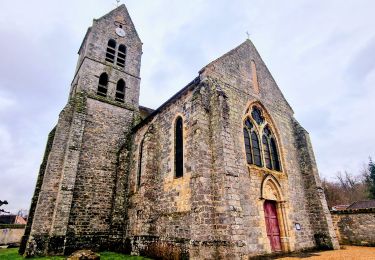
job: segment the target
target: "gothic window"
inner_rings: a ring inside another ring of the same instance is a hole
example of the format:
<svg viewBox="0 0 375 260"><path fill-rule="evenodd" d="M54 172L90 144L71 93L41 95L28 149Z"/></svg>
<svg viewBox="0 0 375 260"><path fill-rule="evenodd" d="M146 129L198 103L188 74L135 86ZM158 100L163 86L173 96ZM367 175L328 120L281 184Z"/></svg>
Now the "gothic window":
<svg viewBox="0 0 375 260"><path fill-rule="evenodd" d="M117 101L124 102L125 92L125 83L123 79L120 79L117 83L116 89L115 100Z"/></svg>
<svg viewBox="0 0 375 260"><path fill-rule="evenodd" d="M99 78L99 80L97 92L98 95L106 97L107 93L108 77L109 76L105 73L102 73Z"/></svg>
<svg viewBox="0 0 375 260"><path fill-rule="evenodd" d="M261 167L262 165L261 153L258 135L255 128L254 124L251 122L249 118L247 118L245 122L245 125L243 130L244 132L244 137L245 147L247 162L249 164L254 164Z"/></svg>
<svg viewBox="0 0 375 260"><path fill-rule="evenodd" d="M116 50L116 41L112 39L111 38L108 42L106 54L106 58L105 60L109 62L114 63Z"/></svg>
<svg viewBox="0 0 375 260"><path fill-rule="evenodd" d="M142 166L143 150L144 139L143 138L140 144L139 149L138 166L137 179L136 185L137 183L137 190L140 187L141 183Z"/></svg>
<svg viewBox="0 0 375 260"><path fill-rule="evenodd" d="M181 117L180 116L176 119L175 124L175 159L175 178L179 178L183 176L183 121Z"/></svg>
<svg viewBox="0 0 375 260"><path fill-rule="evenodd" d="M126 49L125 45L121 44L122 45L119 45L117 56L117 65L124 68L125 66L126 50Z"/></svg>
<svg viewBox="0 0 375 260"><path fill-rule="evenodd" d="M263 131L263 135L262 139L264 156L266 165L267 168L279 171L281 170L278 151L276 141L269 127L267 126L266 126Z"/></svg>

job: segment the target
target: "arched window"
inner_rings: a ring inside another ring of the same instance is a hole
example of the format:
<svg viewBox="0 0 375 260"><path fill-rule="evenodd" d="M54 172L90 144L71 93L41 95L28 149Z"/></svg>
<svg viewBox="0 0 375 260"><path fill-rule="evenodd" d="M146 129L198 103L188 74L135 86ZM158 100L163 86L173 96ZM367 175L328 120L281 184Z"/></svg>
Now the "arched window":
<svg viewBox="0 0 375 260"><path fill-rule="evenodd" d="M97 92L98 95L106 97L107 93L108 77L109 76L105 73L102 73L99 78L99 80Z"/></svg>
<svg viewBox="0 0 375 260"><path fill-rule="evenodd" d="M281 170L278 151L276 141L270 129L267 124L263 131L263 135L262 139L264 156L266 165L267 168L279 171Z"/></svg>
<svg viewBox="0 0 375 260"><path fill-rule="evenodd" d="M271 138L270 141L271 154L273 169L279 171L281 170L280 165L279 157L278 153L277 146L276 142L274 138Z"/></svg>
<svg viewBox="0 0 375 260"><path fill-rule="evenodd" d="M121 44L122 45L119 45L117 56L117 65L121 67L125 67L126 50L126 49L125 45Z"/></svg>
<svg viewBox="0 0 375 260"><path fill-rule="evenodd" d="M248 117L245 121L245 125L243 129L244 133L245 150L246 152L247 163L252 164L254 164L261 167L262 166L262 162L260 148L258 135L254 126L254 125Z"/></svg>
<svg viewBox="0 0 375 260"><path fill-rule="evenodd" d="M124 102L125 92L125 83L123 79L120 79L117 83L116 89L115 100L118 101Z"/></svg>
<svg viewBox="0 0 375 260"><path fill-rule="evenodd" d="M140 187L141 183L142 166L143 150L144 139L143 138L140 144L139 149L138 165L137 180L136 185L137 183L137 190Z"/></svg>
<svg viewBox="0 0 375 260"><path fill-rule="evenodd" d="M181 117L180 116L176 119L175 124L175 178L179 178L183 176L183 121Z"/></svg>
<svg viewBox="0 0 375 260"><path fill-rule="evenodd" d="M106 54L106 58L105 60L109 62L114 63L116 50L116 41L112 39L111 38L108 42Z"/></svg>

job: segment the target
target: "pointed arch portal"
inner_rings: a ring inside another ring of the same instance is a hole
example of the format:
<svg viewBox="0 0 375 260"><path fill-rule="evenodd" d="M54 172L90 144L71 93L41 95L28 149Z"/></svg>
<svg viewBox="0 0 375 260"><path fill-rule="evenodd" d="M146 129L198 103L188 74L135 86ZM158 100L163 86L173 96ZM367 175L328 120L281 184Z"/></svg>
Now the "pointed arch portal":
<svg viewBox="0 0 375 260"><path fill-rule="evenodd" d="M267 236L269 242L270 248L272 252L286 251L290 251L290 243L287 219L286 204L282 193L282 189L277 179L271 174L266 174L263 179L260 192L261 198L262 209L264 213L265 232L264 236Z"/></svg>

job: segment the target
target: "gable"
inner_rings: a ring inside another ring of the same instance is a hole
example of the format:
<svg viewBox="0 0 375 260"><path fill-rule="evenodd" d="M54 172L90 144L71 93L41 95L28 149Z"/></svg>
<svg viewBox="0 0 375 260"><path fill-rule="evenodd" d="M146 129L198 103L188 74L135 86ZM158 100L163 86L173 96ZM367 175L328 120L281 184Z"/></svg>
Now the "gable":
<svg viewBox="0 0 375 260"><path fill-rule="evenodd" d="M249 39L242 43L242 44L205 66L200 72L204 76L215 78L224 83L245 93L258 100L271 105L276 104L293 113L292 109L286 100L281 91L261 57L255 47Z"/></svg>

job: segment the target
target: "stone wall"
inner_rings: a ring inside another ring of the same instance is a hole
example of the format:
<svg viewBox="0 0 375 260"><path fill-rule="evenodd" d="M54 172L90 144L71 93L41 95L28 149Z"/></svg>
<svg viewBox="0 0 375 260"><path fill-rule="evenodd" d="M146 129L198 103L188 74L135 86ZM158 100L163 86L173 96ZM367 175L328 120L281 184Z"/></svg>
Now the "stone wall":
<svg viewBox="0 0 375 260"><path fill-rule="evenodd" d="M0 245L19 245L21 241L21 239L24 233L25 229L25 225L0 225Z"/></svg>
<svg viewBox="0 0 375 260"><path fill-rule="evenodd" d="M347 245L374 246L375 246L375 209L356 209L358 210L353 210L331 211L332 218L336 234L339 240L340 244Z"/></svg>

